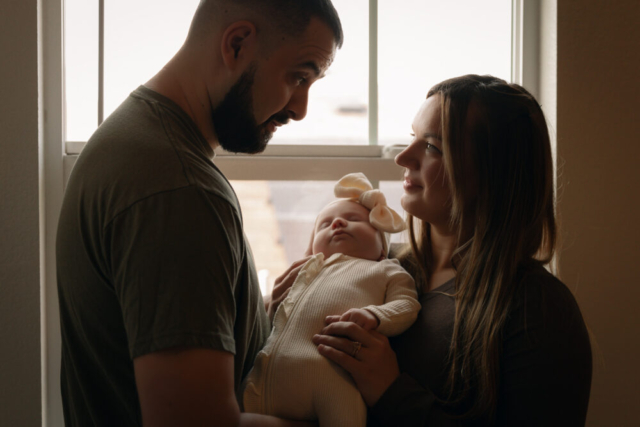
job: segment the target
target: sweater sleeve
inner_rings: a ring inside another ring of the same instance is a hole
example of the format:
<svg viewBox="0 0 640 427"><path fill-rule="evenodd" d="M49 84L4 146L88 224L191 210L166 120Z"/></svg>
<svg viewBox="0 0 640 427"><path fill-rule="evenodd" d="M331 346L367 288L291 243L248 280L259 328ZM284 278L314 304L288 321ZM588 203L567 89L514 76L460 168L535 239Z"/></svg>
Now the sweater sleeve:
<svg viewBox="0 0 640 427"><path fill-rule="evenodd" d="M503 333L503 343L500 359L500 377L495 421L490 423L482 420L459 420L448 415L457 411L440 403L436 396L442 394L442 390L431 390L427 385L430 379L420 377L419 370L414 367L409 374L405 370L369 411L369 426L495 426L499 427L516 426L534 427L553 426L585 426L591 380L592 359L588 333L575 299L567 287L546 272L528 276L523 285L522 291L511 312ZM411 351L432 352L433 348L422 349L417 342ZM428 357L426 353L419 357L426 364ZM446 370L449 366L445 365L437 370ZM434 343L427 335L424 340ZM401 351L408 351L407 346Z"/></svg>
<svg viewBox="0 0 640 427"><path fill-rule="evenodd" d="M373 313L379 319L380 323L377 330L385 336L394 336L403 332L411 326L415 321L420 310L421 306L417 299L417 293L415 283L413 279L399 264L396 260L387 260L387 285L385 303L379 306L371 305L363 308Z"/></svg>
<svg viewBox="0 0 640 427"><path fill-rule="evenodd" d="M536 277L529 277L525 283L524 298L512 313L504 334L501 371L500 399L497 412L497 425L504 426L512 425L537 427L553 425L572 426L585 426L591 384L592 358L588 333L578 306L569 289L554 277L540 274Z"/></svg>
<svg viewBox="0 0 640 427"><path fill-rule="evenodd" d="M374 406L369 409L367 426L372 427L406 427L429 426L448 427L461 426L461 422L450 417L438 402L434 393L421 385L413 378L403 372L385 392Z"/></svg>

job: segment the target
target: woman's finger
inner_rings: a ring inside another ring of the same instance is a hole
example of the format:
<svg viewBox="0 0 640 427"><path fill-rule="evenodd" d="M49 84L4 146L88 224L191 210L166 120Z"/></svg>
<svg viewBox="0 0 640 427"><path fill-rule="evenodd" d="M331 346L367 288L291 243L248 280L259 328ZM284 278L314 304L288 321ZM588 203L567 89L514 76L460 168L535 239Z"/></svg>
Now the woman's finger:
<svg viewBox="0 0 640 427"><path fill-rule="evenodd" d="M314 335L313 340L314 344L318 345L323 345L331 347L346 354L359 360L363 360L360 357L365 349L365 347L360 343L355 342L345 338L341 338L327 335Z"/></svg>
<svg viewBox="0 0 640 427"><path fill-rule="evenodd" d="M319 353L324 356L328 359L334 362L343 368L352 375L357 373L360 362L343 352L335 349L335 348L321 344L318 348Z"/></svg>
<svg viewBox="0 0 640 427"><path fill-rule="evenodd" d="M329 335L349 338L350 340L360 342L366 347L370 347L375 344L375 340L371 333L355 323L339 321L327 325L321 332L322 335Z"/></svg>

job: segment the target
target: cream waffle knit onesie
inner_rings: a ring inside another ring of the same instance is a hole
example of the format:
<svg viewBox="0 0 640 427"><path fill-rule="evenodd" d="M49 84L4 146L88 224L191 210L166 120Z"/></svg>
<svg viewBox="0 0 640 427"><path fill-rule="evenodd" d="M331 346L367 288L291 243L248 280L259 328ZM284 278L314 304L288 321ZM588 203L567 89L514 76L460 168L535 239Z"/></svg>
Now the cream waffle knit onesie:
<svg viewBox="0 0 640 427"><path fill-rule="evenodd" d="M272 332L263 350L258 353L254 366L245 381L244 402L244 411L300 420L318 420L320 427L357 427L366 425L366 406L350 375L341 368L319 354L311 338L324 328L326 316L342 314L352 308L364 308L374 313L380 321L378 331L387 336L399 335L414 322L420 309L413 279L399 264L397 260L373 261L350 257L342 254L335 254L326 259L321 253L314 256L304 265L292 287L289 295L282 303L275 314Z"/></svg>

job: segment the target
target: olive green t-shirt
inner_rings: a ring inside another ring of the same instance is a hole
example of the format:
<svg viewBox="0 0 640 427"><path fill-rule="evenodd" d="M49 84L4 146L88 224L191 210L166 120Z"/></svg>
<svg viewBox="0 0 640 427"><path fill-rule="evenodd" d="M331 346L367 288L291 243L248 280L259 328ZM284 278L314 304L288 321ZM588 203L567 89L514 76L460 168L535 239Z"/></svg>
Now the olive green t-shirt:
<svg viewBox="0 0 640 427"><path fill-rule="evenodd" d="M62 337L61 385L66 426L140 426L141 417L133 370L133 358L172 347L199 347L234 353L236 393L268 336L269 324L264 308L249 244L244 235L240 207L233 189L212 161L214 153L191 119L172 100L141 86L104 122L91 138L75 164L66 189L57 235L57 271Z"/></svg>

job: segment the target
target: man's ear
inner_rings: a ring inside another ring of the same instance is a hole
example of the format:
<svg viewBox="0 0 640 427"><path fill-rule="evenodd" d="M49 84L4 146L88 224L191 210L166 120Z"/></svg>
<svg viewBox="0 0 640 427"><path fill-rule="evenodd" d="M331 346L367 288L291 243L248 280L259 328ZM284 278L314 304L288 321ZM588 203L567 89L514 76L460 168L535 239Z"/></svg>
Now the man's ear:
<svg viewBox="0 0 640 427"><path fill-rule="evenodd" d="M221 43L221 50L223 62L229 70L234 71L239 67L243 67L252 61L256 51L257 38L256 37L256 28L254 24L248 21L239 21L230 25L223 33Z"/></svg>

